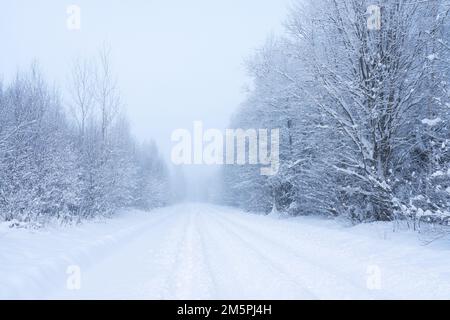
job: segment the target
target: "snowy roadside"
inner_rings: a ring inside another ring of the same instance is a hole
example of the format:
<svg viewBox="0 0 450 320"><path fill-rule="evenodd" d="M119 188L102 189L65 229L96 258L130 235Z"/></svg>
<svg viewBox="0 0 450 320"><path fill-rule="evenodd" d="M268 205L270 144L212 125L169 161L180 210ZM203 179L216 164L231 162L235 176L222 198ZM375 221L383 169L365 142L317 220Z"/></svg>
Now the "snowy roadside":
<svg viewBox="0 0 450 320"><path fill-rule="evenodd" d="M183 204L146 213L137 211L125 212L111 219L68 228L49 228L38 231L0 227L0 298L39 299L57 298L70 299L134 298L141 299L363 299L446 299L450 298L450 239L442 239L425 246L416 232L403 230L394 233L392 223L378 223L349 226L336 221L312 217L282 218L246 213L236 209L206 204ZM68 268L73 265L79 267L83 274L82 289L73 291L67 288Z"/></svg>
<svg viewBox="0 0 450 320"><path fill-rule="evenodd" d="M126 244L137 235L151 224L168 218L166 211L156 210L150 213L136 210L118 213L114 218L88 222L77 226L62 227L58 226L52 226L36 230L10 228L8 223L0 224L0 299L40 299L48 292L65 287L70 273L77 268L87 268L121 246Z"/></svg>
<svg viewBox="0 0 450 320"><path fill-rule="evenodd" d="M258 223L260 234L283 233L280 243L313 259L316 264L328 268L354 282L363 283L377 298L390 299L450 299L450 235L443 236L433 241L434 236L426 234L420 234L403 226L399 226L389 222L377 222L364 224L350 225L342 221L320 218L314 216L308 217L285 218L258 216L258 220L277 220L277 223ZM336 293L330 292L330 298L336 298ZM288 238L291 243L287 243Z"/></svg>

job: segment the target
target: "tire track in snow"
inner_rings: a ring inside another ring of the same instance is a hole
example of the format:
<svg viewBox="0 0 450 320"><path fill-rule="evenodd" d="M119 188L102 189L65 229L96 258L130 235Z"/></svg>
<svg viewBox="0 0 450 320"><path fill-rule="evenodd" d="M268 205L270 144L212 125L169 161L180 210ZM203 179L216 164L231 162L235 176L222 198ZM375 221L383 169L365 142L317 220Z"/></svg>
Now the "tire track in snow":
<svg viewBox="0 0 450 320"><path fill-rule="evenodd" d="M198 237L200 245L200 250L203 254L202 255L202 259L205 269L207 275L210 280L210 288L211 298L216 297L218 292L218 286L214 271L211 265L209 257L213 256L212 252L208 251L206 244L208 242L203 231L204 230L203 225L204 227L203 215L198 214L197 218L198 220L196 224L196 233Z"/></svg>
<svg viewBox="0 0 450 320"><path fill-rule="evenodd" d="M295 268L301 267L309 277L301 281L309 283L308 288L315 292L315 296L322 298L330 298L338 296L344 299L375 299L381 297L379 291L370 291L364 287L365 283L363 280L359 285L348 279L347 275L335 269L330 270L331 267L323 265L323 262L318 262L312 259L305 254L301 254L290 245L283 243L276 239L268 238L266 234L254 230L254 227L258 226L257 222L252 227L236 222L236 219L231 219L232 215L228 213L225 215L220 210L216 210L213 216L221 221L224 225L228 225L228 231L245 243L254 249L284 272L294 278L298 278L301 272ZM268 254L259 247L269 248L272 254ZM292 262L294 258L296 262L296 266L292 268ZM279 260L287 262L284 264L279 262ZM335 289L330 293L330 288ZM285 235L279 234L282 238ZM237 228L240 232L235 231Z"/></svg>
<svg viewBox="0 0 450 320"><path fill-rule="evenodd" d="M213 218L214 214L209 213L207 217L208 224L205 229L209 239L208 244L215 249L220 260L211 259L211 262L216 264L214 270L216 270L216 278L221 276L221 286L223 298L266 299L278 299L282 298L289 299L299 298L306 299L316 299L317 297L307 287L304 283L288 274L258 250L242 239L240 236L226 228L224 224L218 221Z"/></svg>
<svg viewBox="0 0 450 320"><path fill-rule="evenodd" d="M45 298L51 298L55 296L68 299L76 298L77 294L82 294L82 292L68 291L64 286L67 278L66 271L67 266L72 265L81 266L83 274L88 274L100 265L107 264L107 260L123 251L128 249L131 243L140 242L144 232L145 231L157 229L162 225L172 220L175 213L162 209L156 216L150 212L147 219L142 223L137 223L118 230L112 233L102 236L98 239L92 242L88 242L89 246L76 249L74 252L64 253L60 256L61 260L60 264L61 274L60 279L48 281L53 283Z"/></svg>
<svg viewBox="0 0 450 320"><path fill-rule="evenodd" d="M148 263L153 265L153 276L143 284L141 290L141 295L151 299L173 299L173 292L176 287L174 283L174 277L179 267L180 261L180 249L185 241L186 239L185 216L181 217L177 213L168 229L163 230L164 236L157 242L148 244L151 246L147 251L148 259Z"/></svg>
<svg viewBox="0 0 450 320"><path fill-rule="evenodd" d="M168 288L166 296L172 299L210 299L214 297L214 281L212 277L212 273L208 265L200 230L198 229L199 209L191 205L186 212L179 214L178 230L182 229L182 235L176 245L171 244L172 248L176 251L176 257L171 270L171 276L167 278L168 282L167 286Z"/></svg>

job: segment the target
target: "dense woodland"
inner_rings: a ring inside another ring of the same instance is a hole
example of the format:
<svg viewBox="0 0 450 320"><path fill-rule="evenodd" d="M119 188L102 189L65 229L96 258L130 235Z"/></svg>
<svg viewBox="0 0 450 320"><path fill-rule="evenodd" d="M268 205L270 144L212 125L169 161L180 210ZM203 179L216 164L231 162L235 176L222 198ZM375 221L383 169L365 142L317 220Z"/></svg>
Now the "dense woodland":
<svg viewBox="0 0 450 320"><path fill-rule="evenodd" d="M281 168L278 175L271 177L261 176L256 166L227 166L223 171L224 202L253 211L270 212L274 210L291 215L315 214L350 218L353 222L403 220L414 222L425 220L448 225L450 210L450 39L449 1L384 0L377 2L381 9L381 30L369 30L367 9L374 1L348 0L301 1L292 7L282 36L270 38L248 62L248 68L254 82L247 99L232 119L232 128L281 128L280 154Z"/></svg>
<svg viewBox="0 0 450 320"><path fill-rule="evenodd" d="M103 49L95 59L74 61L67 88L56 88L49 86L36 64L27 72L18 74L12 82L0 85L0 221L13 221L18 224L42 225L54 220L65 223L70 223L101 216L109 216L124 207L134 207L146 210L165 205L170 201L168 172L165 164L160 157L155 143L151 142L143 144L137 143L130 134L130 129L123 111L124 103L121 99L116 77L111 67L108 49Z"/></svg>

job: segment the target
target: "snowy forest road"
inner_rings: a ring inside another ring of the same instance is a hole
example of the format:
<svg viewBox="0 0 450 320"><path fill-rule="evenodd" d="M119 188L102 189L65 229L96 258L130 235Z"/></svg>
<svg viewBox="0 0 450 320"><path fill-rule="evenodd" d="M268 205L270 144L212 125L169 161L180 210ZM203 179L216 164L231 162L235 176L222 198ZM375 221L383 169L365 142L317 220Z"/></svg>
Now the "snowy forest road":
<svg viewBox="0 0 450 320"><path fill-rule="evenodd" d="M64 290L56 292L54 298L72 299L77 298L94 299L98 298L171 299L345 299L412 298L450 298L450 277L445 267L441 270L435 269L430 261L442 260L442 254L419 246L403 244L393 246L393 242L367 237L348 228L333 226L327 221L307 218L295 219L276 219L269 217L249 214L233 209L204 204L186 204L160 210L157 214L149 216L149 222L142 232L87 269L83 270L80 290Z"/></svg>

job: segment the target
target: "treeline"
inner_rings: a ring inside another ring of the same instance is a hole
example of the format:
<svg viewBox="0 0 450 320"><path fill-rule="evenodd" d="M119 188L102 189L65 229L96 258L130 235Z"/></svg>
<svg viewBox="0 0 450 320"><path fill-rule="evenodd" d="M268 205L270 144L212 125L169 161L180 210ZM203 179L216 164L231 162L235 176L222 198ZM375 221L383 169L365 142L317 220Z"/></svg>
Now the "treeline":
<svg viewBox="0 0 450 320"><path fill-rule="evenodd" d="M64 100L57 89L50 87L43 78L37 67L33 66L29 72L18 74L11 83L0 86L0 221L14 221L18 223L44 224L53 220L68 223L100 216L109 216L121 208L130 207L149 209L167 204L169 200L169 182L167 170L154 143L138 144L131 135L127 121L123 114L119 91L116 80L112 72L107 50L103 50L97 59L90 61L79 61L74 64L70 79L70 89Z"/></svg>
<svg viewBox="0 0 450 320"><path fill-rule="evenodd" d="M223 170L224 200L227 204L240 206L248 210L269 212L273 209L292 215L316 214L347 217L356 222L401 219L415 221L426 219L444 224L449 222L450 202L450 44L449 1L386 0L377 2L381 10L381 30L370 30L367 19L374 13L366 11L373 1L349 0L313 0L300 2L291 9L284 36L270 39L248 62L249 71L255 82L246 101L232 119L233 128L280 128L281 136L280 154L281 168L277 176L269 177L261 176L256 166L228 166Z"/></svg>

